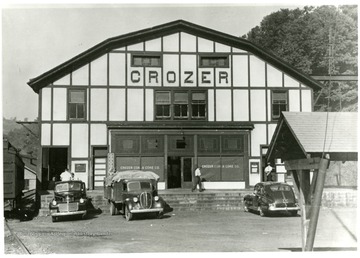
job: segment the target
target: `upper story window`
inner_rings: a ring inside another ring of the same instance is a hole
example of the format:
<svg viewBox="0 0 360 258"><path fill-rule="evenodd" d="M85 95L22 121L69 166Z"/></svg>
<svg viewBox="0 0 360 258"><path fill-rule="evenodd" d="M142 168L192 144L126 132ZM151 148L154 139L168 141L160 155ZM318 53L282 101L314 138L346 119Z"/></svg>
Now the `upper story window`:
<svg viewBox="0 0 360 258"><path fill-rule="evenodd" d="M212 67L221 68L229 68L229 56L227 55L219 55L221 56L215 55L200 55L199 63L200 61L199 67L204 68L214 68Z"/></svg>
<svg viewBox="0 0 360 258"><path fill-rule="evenodd" d="M181 119L184 118L188 118L188 108L189 110L188 103L188 93L186 92L175 92L174 95L174 117L177 118Z"/></svg>
<svg viewBox="0 0 360 258"><path fill-rule="evenodd" d="M132 66L143 67L161 67L161 56L159 55L134 55L136 54L132 55Z"/></svg>
<svg viewBox="0 0 360 258"><path fill-rule="evenodd" d="M69 94L68 113L69 119L85 119L86 113L86 91L84 90L69 90Z"/></svg>
<svg viewBox="0 0 360 258"><path fill-rule="evenodd" d="M272 118L273 120L277 120L280 116L282 111L287 111L288 109L288 96L286 91L272 91Z"/></svg>
<svg viewBox="0 0 360 258"><path fill-rule="evenodd" d="M183 119L183 120L194 119L206 119L206 95L205 91L199 92L198 91L194 92L188 91L189 92L179 91L172 91L159 91L155 92L155 113L156 119L178 120Z"/></svg>
<svg viewBox="0 0 360 258"><path fill-rule="evenodd" d="M206 117L206 96L205 92L195 92L197 93L192 93L192 100L191 104L192 112L192 118L202 119Z"/></svg>
<svg viewBox="0 0 360 258"><path fill-rule="evenodd" d="M155 114L156 112L156 118L165 119L170 118L170 114L171 98L171 93L168 91L163 91L159 92L156 92L156 96L155 103L156 109Z"/></svg>

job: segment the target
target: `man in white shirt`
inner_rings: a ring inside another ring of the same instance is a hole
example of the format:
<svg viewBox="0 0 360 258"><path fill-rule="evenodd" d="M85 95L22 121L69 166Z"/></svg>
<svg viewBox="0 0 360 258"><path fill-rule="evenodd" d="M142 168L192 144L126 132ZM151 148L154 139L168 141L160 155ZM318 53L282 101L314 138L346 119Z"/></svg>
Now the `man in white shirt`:
<svg viewBox="0 0 360 258"><path fill-rule="evenodd" d="M273 169L273 167L272 167L270 162L268 162L268 166L266 167L264 171L265 171L266 181L272 181L272 177L271 173Z"/></svg>
<svg viewBox="0 0 360 258"><path fill-rule="evenodd" d="M201 178L201 172L200 167L196 165L195 167L196 167L194 175L195 177L194 186L193 184L192 192L196 190L197 185L199 185L199 191L201 192L205 190L202 189Z"/></svg>
<svg viewBox="0 0 360 258"><path fill-rule="evenodd" d="M60 178L61 181L68 181L73 179L72 175L67 168L64 170L65 171L61 173Z"/></svg>

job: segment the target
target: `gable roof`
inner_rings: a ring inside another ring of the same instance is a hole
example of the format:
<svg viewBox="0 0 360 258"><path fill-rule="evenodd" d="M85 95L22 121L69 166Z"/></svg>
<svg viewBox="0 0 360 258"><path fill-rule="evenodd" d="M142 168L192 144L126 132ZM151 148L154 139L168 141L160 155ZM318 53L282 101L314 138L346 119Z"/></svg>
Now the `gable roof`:
<svg viewBox="0 0 360 258"><path fill-rule="evenodd" d="M172 22L126 34L108 39L100 43L50 70L37 77L29 80L28 85L37 93L43 87L56 80L81 67L87 63L105 54L113 49L119 48L130 45L179 32L184 32L227 45L245 50L255 55L296 79L302 83L314 89L322 89L321 83L306 75L301 72L277 57L251 42L247 40L204 27L182 20L177 20Z"/></svg>
<svg viewBox="0 0 360 258"><path fill-rule="evenodd" d="M358 153L357 138L357 117L358 113L352 112L283 112L272 139L270 145L267 155L268 159L277 158L282 155L290 157L290 152L298 151L294 145L298 144L304 155L309 154L315 155L320 154L324 151L324 153L329 153L331 158L331 153L341 154ZM279 153L275 155L276 149L282 149Z"/></svg>

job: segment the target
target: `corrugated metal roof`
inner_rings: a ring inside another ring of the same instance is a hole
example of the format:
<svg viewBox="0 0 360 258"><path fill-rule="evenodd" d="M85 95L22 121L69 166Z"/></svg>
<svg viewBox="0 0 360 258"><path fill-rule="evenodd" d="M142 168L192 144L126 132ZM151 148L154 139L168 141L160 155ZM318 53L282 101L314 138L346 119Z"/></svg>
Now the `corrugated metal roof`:
<svg viewBox="0 0 360 258"><path fill-rule="evenodd" d="M357 119L358 113L350 112L328 112L330 113L322 112L283 112L284 118L294 135L307 153L322 152L328 153L335 152L357 152ZM324 142L325 136L326 134L325 149L324 146Z"/></svg>

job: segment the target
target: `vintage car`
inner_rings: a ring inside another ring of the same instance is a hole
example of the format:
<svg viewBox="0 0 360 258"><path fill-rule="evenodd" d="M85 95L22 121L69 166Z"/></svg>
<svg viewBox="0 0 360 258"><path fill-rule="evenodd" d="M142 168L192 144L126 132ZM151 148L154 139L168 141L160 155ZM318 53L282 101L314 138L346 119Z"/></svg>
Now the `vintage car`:
<svg viewBox="0 0 360 258"><path fill-rule="evenodd" d="M256 211L260 213L260 216L265 216L271 214L269 213L286 212L292 216L296 216L299 209L300 209L291 186L285 183L277 182L259 182L254 187L254 193L244 196L244 211L248 212L250 210Z"/></svg>
<svg viewBox="0 0 360 258"><path fill-rule="evenodd" d="M72 181L60 181L55 183L54 192L54 196L53 200L49 204L50 215L52 216L52 221L54 222L58 221L59 217L68 216L75 216L80 218L84 218L87 213L87 209L89 205L89 200L86 195L86 188L85 183L81 181L74 180Z"/></svg>
<svg viewBox="0 0 360 258"><path fill-rule="evenodd" d="M157 182L159 179L158 175L150 171L135 171L132 170L128 171L118 172L104 179L104 197L108 200L110 207L110 215L117 215L122 213L128 221L132 220L135 214L143 213L154 214L160 219L164 210L164 201L158 196L157 189Z"/></svg>

